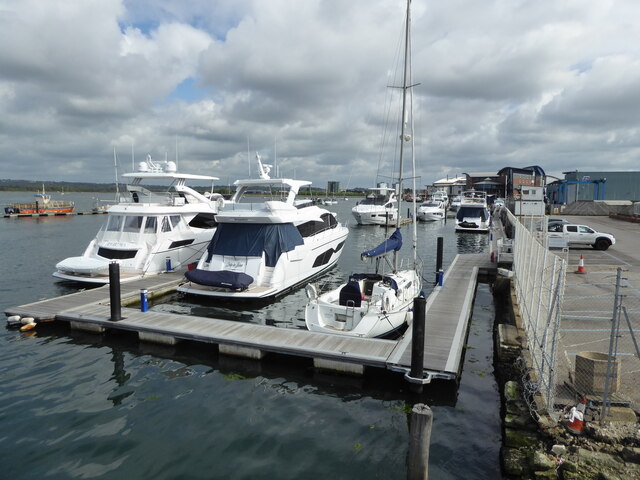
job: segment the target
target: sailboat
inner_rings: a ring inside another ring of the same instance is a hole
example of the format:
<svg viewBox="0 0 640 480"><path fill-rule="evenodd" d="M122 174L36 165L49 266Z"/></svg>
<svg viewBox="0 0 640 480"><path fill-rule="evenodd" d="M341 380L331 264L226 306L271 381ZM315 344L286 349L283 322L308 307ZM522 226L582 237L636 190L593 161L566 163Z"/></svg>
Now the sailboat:
<svg viewBox="0 0 640 480"><path fill-rule="evenodd" d="M312 331L359 337L388 337L412 320L412 306L421 289L421 275L416 256L416 219L414 202L413 229L413 265L406 269L399 269L399 254L403 241L400 229L400 219L399 210L395 218L395 229L389 238L375 248L361 253L361 259L375 259L376 269L375 273L352 273L347 282L335 289L319 295L315 286L310 283L306 288L309 301L305 309L305 320L307 328ZM410 0L407 0L404 58L404 69L402 91L402 111L397 192L402 192L403 168L405 143L411 146L413 166L415 172L415 159L413 145L413 125L411 111L408 105L410 85L409 80L410 42ZM385 265L391 267L389 273L382 270ZM413 191L415 192L415 176Z"/></svg>

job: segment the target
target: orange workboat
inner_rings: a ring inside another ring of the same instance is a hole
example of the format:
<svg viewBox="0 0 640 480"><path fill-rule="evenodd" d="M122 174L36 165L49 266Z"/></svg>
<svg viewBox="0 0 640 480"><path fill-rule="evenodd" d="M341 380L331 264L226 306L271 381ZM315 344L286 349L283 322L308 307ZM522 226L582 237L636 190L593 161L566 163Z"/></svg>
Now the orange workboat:
<svg viewBox="0 0 640 480"><path fill-rule="evenodd" d="M14 203L9 205L4 208L6 214L28 215L31 214L61 214L70 213L74 211L75 206L74 202L66 201L52 200L50 195L46 194L43 184L42 192L36 193L36 201L29 203Z"/></svg>

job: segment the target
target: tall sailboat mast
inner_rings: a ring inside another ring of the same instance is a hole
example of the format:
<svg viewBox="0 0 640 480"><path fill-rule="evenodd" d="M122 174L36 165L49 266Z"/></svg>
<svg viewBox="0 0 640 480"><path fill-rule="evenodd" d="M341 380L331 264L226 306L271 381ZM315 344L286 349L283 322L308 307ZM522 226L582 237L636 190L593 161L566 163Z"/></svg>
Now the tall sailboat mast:
<svg viewBox="0 0 640 480"><path fill-rule="evenodd" d="M402 96L402 115L400 141L399 162L399 171L397 188L397 204L396 227L398 230L401 225L401 217L400 219L403 188L403 184L404 142L412 140L412 136L405 133L409 119L407 107L407 90L412 87L408 84L409 66L410 14L410 8L411 0L407 0L405 32L404 64L403 73ZM393 259L393 270L395 273L398 269L398 252L394 250Z"/></svg>

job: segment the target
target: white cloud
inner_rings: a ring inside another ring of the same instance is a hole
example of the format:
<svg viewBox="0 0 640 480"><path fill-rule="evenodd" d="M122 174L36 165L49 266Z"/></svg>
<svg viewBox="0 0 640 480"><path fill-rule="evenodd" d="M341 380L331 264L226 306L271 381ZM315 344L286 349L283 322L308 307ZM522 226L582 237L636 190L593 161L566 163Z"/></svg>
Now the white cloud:
<svg viewBox="0 0 640 480"><path fill-rule="evenodd" d="M286 1L68 0L62 3L45 0L0 0L0 178L111 181L110 153L114 146L126 157L135 141L136 155L173 153L178 138L181 166L233 179L247 175L247 141L270 161L276 146L283 172L313 180L318 186L336 178L353 186L371 186L380 157L380 142L391 86L399 81L390 75L401 40L404 0L324 0ZM553 175L578 168L637 169L640 59L636 47L640 36L633 22L640 11L637 1L526 1L413 0L413 81L421 84L414 89L419 169L423 183L464 171L496 171L504 166L540 165Z"/></svg>

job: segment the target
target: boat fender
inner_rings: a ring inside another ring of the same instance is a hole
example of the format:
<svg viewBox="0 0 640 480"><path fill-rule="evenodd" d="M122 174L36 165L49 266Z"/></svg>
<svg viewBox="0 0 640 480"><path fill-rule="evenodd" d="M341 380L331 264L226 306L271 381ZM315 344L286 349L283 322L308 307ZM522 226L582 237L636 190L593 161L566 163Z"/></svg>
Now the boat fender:
<svg viewBox="0 0 640 480"><path fill-rule="evenodd" d="M21 326L20 329L21 332L25 332L31 330L35 328L37 324L34 322L30 323L28 323Z"/></svg>
<svg viewBox="0 0 640 480"><path fill-rule="evenodd" d="M21 325L20 319L20 315L15 315L7 317L7 326L10 327L17 327Z"/></svg>
<svg viewBox="0 0 640 480"><path fill-rule="evenodd" d="M306 294L309 299L309 300L313 300L317 298L318 297L316 285L309 283L305 288Z"/></svg>
<svg viewBox="0 0 640 480"><path fill-rule="evenodd" d="M20 319L20 322L24 325L32 323L36 322L35 321L33 317L24 317Z"/></svg>

